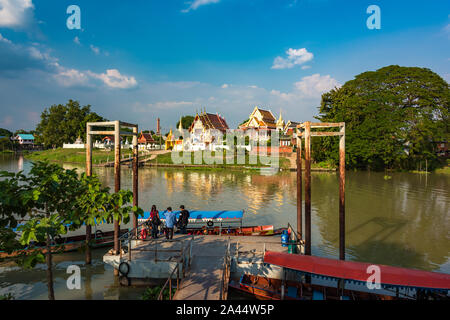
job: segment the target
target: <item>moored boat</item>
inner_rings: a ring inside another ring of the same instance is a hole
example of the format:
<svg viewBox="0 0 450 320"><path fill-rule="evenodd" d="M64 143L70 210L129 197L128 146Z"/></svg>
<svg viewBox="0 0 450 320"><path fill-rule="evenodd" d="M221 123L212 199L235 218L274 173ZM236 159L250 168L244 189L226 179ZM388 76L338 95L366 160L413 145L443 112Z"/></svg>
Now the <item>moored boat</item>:
<svg viewBox="0 0 450 320"><path fill-rule="evenodd" d="M64 237L59 237L53 240L51 245L51 249L52 253L62 253L75 251L85 246L86 242L85 243L86 235L76 235L78 236ZM91 248L97 248L113 246L114 240L114 231L104 232L99 231L95 234L91 234ZM38 243L34 245L23 249L16 250L11 253L0 251L0 259L7 259L19 257L19 256L29 254L39 250L43 253L46 253L47 251L45 243ZM121 230L120 233L121 235L127 232L127 230Z"/></svg>
<svg viewBox="0 0 450 320"><path fill-rule="evenodd" d="M345 287L346 283L366 285L369 289L368 282L370 282L371 292L368 294L376 296L366 296L364 300L374 297L385 300L388 299L415 299L420 300L424 299L449 300L450 282L450 275L448 274L426 271L369 263L339 260L321 257L297 254L290 254L282 252L265 251L264 256L264 263L280 267L284 270L289 270L300 275L338 281ZM394 293L395 297L388 295L380 294L380 289L388 290ZM353 298L353 296L346 294L341 287L339 296ZM356 299L363 294L358 291L349 290L355 295ZM374 282L378 277L371 277L377 273L379 276L376 284ZM331 291L333 296L335 296L335 292Z"/></svg>
<svg viewBox="0 0 450 320"><path fill-rule="evenodd" d="M229 284L229 288L235 289L253 296L260 300L279 300L283 299L288 300L405 300L394 296L345 289L340 291L338 288L314 284L305 283L294 281L285 281L284 285L285 291L284 297L282 297L283 284L282 280L256 276L248 274L243 274L239 282L231 280Z"/></svg>

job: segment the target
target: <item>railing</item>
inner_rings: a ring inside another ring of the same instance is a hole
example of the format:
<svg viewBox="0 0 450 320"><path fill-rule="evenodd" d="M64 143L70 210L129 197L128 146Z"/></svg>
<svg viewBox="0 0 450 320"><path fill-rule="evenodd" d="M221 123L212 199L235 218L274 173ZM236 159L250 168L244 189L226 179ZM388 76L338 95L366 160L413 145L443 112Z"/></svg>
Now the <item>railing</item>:
<svg viewBox="0 0 450 320"><path fill-rule="evenodd" d="M172 279L175 272L176 270L177 272L177 277L176 288L178 291L179 287L180 277L180 273L179 271L180 265L184 265L184 257L182 257L179 261L178 259L176 266L173 270L160 291L159 295L158 296L158 300L163 300L164 289L165 290L168 284L169 286L169 300L172 300Z"/></svg>
<svg viewBox="0 0 450 320"><path fill-rule="evenodd" d="M164 291L166 288L168 284L169 286L169 300L172 300L172 279L175 272L176 270L177 274L177 278L176 287L177 291L179 289L180 281L180 266L182 266L182 270L183 278L185 275L185 268L186 258L184 254L184 251L185 247L183 246L181 250L181 256L177 261L177 263L175 267L171 273L160 291L159 295L158 296L158 300L162 300L163 298ZM193 235L189 241L189 253L187 257L187 262L189 268L191 264L192 254L192 242L194 238L194 236ZM156 257L156 252L155 255Z"/></svg>
<svg viewBox="0 0 450 320"><path fill-rule="evenodd" d="M228 285L230 273L231 265L231 255L230 250L231 244L231 240L232 239L228 238L228 241L226 253L224 259L222 274L221 288L220 295L220 300L227 300Z"/></svg>
<svg viewBox="0 0 450 320"><path fill-rule="evenodd" d="M295 245L296 250L297 251L292 253L298 253L302 254L303 253L304 241L298 238L298 234L297 233L292 226L288 222L288 231L290 235L289 238L289 244L287 245Z"/></svg>

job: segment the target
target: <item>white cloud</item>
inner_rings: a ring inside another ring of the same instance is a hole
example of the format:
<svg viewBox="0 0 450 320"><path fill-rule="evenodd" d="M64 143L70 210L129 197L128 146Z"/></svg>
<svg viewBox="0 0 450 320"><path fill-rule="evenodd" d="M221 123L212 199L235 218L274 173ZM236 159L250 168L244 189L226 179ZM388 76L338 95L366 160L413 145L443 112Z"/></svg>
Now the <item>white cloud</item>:
<svg viewBox="0 0 450 320"><path fill-rule="evenodd" d="M34 6L31 0L0 0L0 27L19 28L25 26L29 21L32 17L32 13Z"/></svg>
<svg viewBox="0 0 450 320"><path fill-rule="evenodd" d="M80 86L89 86L89 76L85 73L75 69L65 69L61 67L61 70L55 76L55 77L59 84L65 87Z"/></svg>
<svg viewBox="0 0 450 320"><path fill-rule="evenodd" d="M301 67L302 70L306 70L311 68L311 66L307 65L305 65Z"/></svg>
<svg viewBox="0 0 450 320"><path fill-rule="evenodd" d="M8 39L3 37L1 33L0 35L0 41L10 44L12 44L12 42Z"/></svg>
<svg viewBox="0 0 450 320"><path fill-rule="evenodd" d="M91 77L99 79L105 84L109 87L114 88L125 89L134 88L137 84L135 77L122 75L117 69L109 69L104 73L98 74L88 71L88 73Z"/></svg>
<svg viewBox="0 0 450 320"><path fill-rule="evenodd" d="M450 24L448 24L443 28L443 32L450 38Z"/></svg>
<svg viewBox="0 0 450 320"><path fill-rule="evenodd" d="M100 53L100 49L91 44L90 47L91 50L97 55L101 54Z"/></svg>
<svg viewBox="0 0 450 320"><path fill-rule="evenodd" d="M450 83L450 74L444 74L443 76L444 80L448 83Z"/></svg>
<svg viewBox="0 0 450 320"><path fill-rule="evenodd" d="M319 74L314 74L310 76L303 77L301 81L295 83L294 85L296 89L306 96L319 96L324 93L334 88L340 86L338 82L329 75L322 76Z"/></svg>
<svg viewBox="0 0 450 320"><path fill-rule="evenodd" d="M220 87L223 89L225 89L229 87L229 85L228 84L224 84Z"/></svg>
<svg viewBox="0 0 450 320"><path fill-rule="evenodd" d="M190 107L194 105L194 103L193 102L185 101L161 101L156 103L148 104L148 107L151 109L157 108L155 109L162 109L162 110L178 108Z"/></svg>
<svg viewBox="0 0 450 320"><path fill-rule="evenodd" d="M306 48L296 49L291 48L286 51L287 57L285 58L279 56L275 58L273 64L272 69L286 69L293 68L294 66L303 64L312 60L314 56L312 52L308 52Z"/></svg>
<svg viewBox="0 0 450 320"><path fill-rule="evenodd" d="M65 68L56 63L56 69L58 70L54 77L61 86L68 87L78 86L89 87L96 87L95 81L99 80L109 88L118 89L128 89L137 86L137 82L135 77L122 75L117 69L110 69L106 70L106 73L96 73L89 70L83 71L71 68Z"/></svg>
<svg viewBox="0 0 450 320"><path fill-rule="evenodd" d="M272 90L271 94L280 98L284 100L293 100L305 98L319 98L324 93L336 87L341 87L337 80L328 75L321 76L320 74L312 74L314 75L304 77L299 81L294 84L294 89L288 93L284 93L276 90Z"/></svg>
<svg viewBox="0 0 450 320"><path fill-rule="evenodd" d="M190 11L191 10L195 10L199 7L205 5L215 3L217 3L221 0L194 0L187 9L182 10L183 13L186 13Z"/></svg>
<svg viewBox="0 0 450 320"><path fill-rule="evenodd" d="M74 41L74 43L78 44L76 45L81 45L81 44L80 40L78 36L76 36L73 41Z"/></svg>

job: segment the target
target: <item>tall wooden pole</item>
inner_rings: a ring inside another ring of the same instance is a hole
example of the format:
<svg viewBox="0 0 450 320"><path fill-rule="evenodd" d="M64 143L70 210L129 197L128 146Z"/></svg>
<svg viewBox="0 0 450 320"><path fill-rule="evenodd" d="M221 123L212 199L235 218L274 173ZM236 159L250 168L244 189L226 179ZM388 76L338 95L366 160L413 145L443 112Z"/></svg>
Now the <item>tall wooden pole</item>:
<svg viewBox="0 0 450 320"><path fill-rule="evenodd" d="M92 141L92 135L90 134L91 128L92 127L88 124L87 123L86 144L86 175L88 176L92 176L92 146L93 148ZM90 263L91 265L91 256L90 243L91 239L92 227L91 226L86 224L86 235L85 240L86 244L85 259L85 264L89 265Z"/></svg>
<svg viewBox="0 0 450 320"><path fill-rule="evenodd" d="M309 121L305 123L305 176L305 255L311 255L311 124Z"/></svg>
<svg viewBox="0 0 450 320"><path fill-rule="evenodd" d="M302 240L302 161L301 157L302 145L302 138L301 136L297 136L297 189L297 231L298 239Z"/></svg>
<svg viewBox="0 0 450 320"><path fill-rule="evenodd" d="M138 127L133 127L133 134L134 132L133 141L133 206L138 206L138 160L139 162L138 155ZM134 214L133 219L133 227L136 231L135 236L137 237L138 218L136 214Z"/></svg>
<svg viewBox="0 0 450 320"><path fill-rule="evenodd" d="M114 147L115 151L114 167L115 181L115 191L116 193L120 191L120 156L121 152L120 135L120 121L115 121ZM120 254L119 253L119 221L114 220L114 250L116 255Z"/></svg>
<svg viewBox="0 0 450 320"><path fill-rule="evenodd" d="M339 147L339 194L340 198L339 203L339 244L340 260L345 260L345 124L343 124L340 129L340 132L343 134L340 136Z"/></svg>

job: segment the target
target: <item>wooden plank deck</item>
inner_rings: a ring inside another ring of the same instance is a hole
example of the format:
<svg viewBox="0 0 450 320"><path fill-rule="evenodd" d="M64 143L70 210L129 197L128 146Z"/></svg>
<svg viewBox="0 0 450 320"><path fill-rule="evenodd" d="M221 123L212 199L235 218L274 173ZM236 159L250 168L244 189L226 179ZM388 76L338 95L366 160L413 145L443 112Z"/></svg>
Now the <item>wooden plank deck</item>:
<svg viewBox="0 0 450 320"><path fill-rule="evenodd" d="M228 236L209 236L195 236L193 248L193 257L191 266L187 273L185 278L181 280L180 287L174 296L174 300L219 300L221 296L223 274L224 260L226 255L228 240ZM234 236L230 238L230 256L236 255L236 249L239 249L241 259L249 261L262 261L265 242L266 250L285 251L281 246L278 238L255 236L238 237Z"/></svg>

